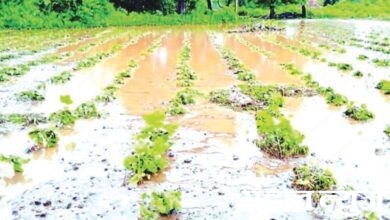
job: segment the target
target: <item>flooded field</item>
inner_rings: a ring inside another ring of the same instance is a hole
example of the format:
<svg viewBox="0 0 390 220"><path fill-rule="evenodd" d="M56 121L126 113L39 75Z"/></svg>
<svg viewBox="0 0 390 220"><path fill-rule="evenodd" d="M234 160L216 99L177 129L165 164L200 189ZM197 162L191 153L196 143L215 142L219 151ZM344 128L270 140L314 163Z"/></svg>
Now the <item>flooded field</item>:
<svg viewBox="0 0 390 220"><path fill-rule="evenodd" d="M155 191L176 190L181 192L181 210L162 219L377 219L390 219L390 22L380 21L326 20L297 21L286 21L280 31L230 33L229 28L203 27L169 28L116 28L49 31L0 31L0 219L140 219L141 194ZM173 145L162 155L168 162L167 167L135 184L127 182L137 172L124 168L125 155L137 155L140 134L147 120L142 117L156 111L165 112L166 121L178 125L170 140ZM297 180L296 169L305 165L330 171L336 182L329 188L310 188L309 179ZM278 141L275 151L297 145L308 147L308 151L292 155L284 155L263 148L266 140ZM316 204L310 197L313 189L328 199ZM268 115L276 128L285 121L289 125L280 129L265 128ZM300 138L300 143L289 143L289 138ZM284 136L291 128L295 133ZM269 136L268 129L276 132Z"/></svg>

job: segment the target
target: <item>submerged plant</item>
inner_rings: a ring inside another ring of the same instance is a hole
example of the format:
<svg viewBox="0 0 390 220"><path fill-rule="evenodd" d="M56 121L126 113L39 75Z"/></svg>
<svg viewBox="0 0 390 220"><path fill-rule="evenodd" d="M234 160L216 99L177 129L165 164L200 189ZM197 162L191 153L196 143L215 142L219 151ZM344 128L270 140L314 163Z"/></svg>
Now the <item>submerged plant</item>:
<svg viewBox="0 0 390 220"><path fill-rule="evenodd" d="M286 118L280 117L276 120L273 114L266 110L259 110L256 115L256 121L258 132L262 135L262 139L256 143L260 149L272 156L277 158L294 157L302 155L307 155L309 150L307 146L301 144L304 138L304 135L297 131L293 129L290 123Z"/></svg>
<svg viewBox="0 0 390 220"><path fill-rule="evenodd" d="M152 192L151 195L142 194L142 204L140 208L140 213L141 219L150 220L155 220L159 219L164 216L175 215L181 208L181 191L165 191L163 192Z"/></svg>
<svg viewBox="0 0 390 220"><path fill-rule="evenodd" d="M390 80L382 80L377 84L376 88L383 92L385 95L389 95L390 93Z"/></svg>
<svg viewBox="0 0 390 220"><path fill-rule="evenodd" d="M41 101L45 100L45 98L39 91L35 90L26 90L28 91L24 91L17 94L18 99L25 101Z"/></svg>
<svg viewBox="0 0 390 220"><path fill-rule="evenodd" d="M100 117L100 114L99 114L95 105L93 102L86 102L88 103L83 103L74 110L74 116L78 118L80 118L87 119Z"/></svg>
<svg viewBox="0 0 390 220"><path fill-rule="evenodd" d="M367 60L368 58L369 57L363 54L359 54L361 55L358 55L357 59L360 60Z"/></svg>
<svg viewBox="0 0 390 220"><path fill-rule="evenodd" d="M27 159L24 159L20 157L16 156L11 156L13 155L7 156L3 156L5 155L0 154L0 162L10 163L14 166L13 167L14 172L20 172L20 173L24 171L23 168L23 164L25 164L29 162L31 160Z"/></svg>
<svg viewBox="0 0 390 220"><path fill-rule="evenodd" d="M76 120L76 116L72 114L72 112L67 109L63 109L65 110L60 110L49 115L49 121L53 123L58 127L62 127L67 126L74 125L74 124Z"/></svg>
<svg viewBox="0 0 390 220"><path fill-rule="evenodd" d="M320 93L326 97L326 102L335 106L341 106L347 103L348 101L348 99L344 96L340 94L334 92L334 90L330 87L329 87L325 89L320 89Z"/></svg>
<svg viewBox="0 0 390 220"><path fill-rule="evenodd" d="M316 166L310 166L304 163L304 165L296 167L293 170L295 176L294 177L292 185L294 189L304 191L321 191L332 190L336 188L337 182L334 176L331 171L326 169L322 169Z"/></svg>
<svg viewBox="0 0 390 220"><path fill-rule="evenodd" d="M344 112L346 116L358 121L367 121L374 118L374 114L368 110L366 105L364 104L360 105L362 106L357 106L352 103L349 103L347 106L347 110Z"/></svg>
<svg viewBox="0 0 390 220"><path fill-rule="evenodd" d="M143 117L146 125L136 137L135 151L134 154L127 156L124 160L124 164L125 168L133 172L133 176L129 180L130 183L138 183L145 179L150 179L151 175L166 168L168 164L168 161L165 155L167 151L172 144L171 138L177 128L177 125L165 122L166 117L164 112L160 111L156 111Z"/></svg>
<svg viewBox="0 0 390 220"><path fill-rule="evenodd" d="M387 125L387 126L384 131L384 132L390 139L390 125Z"/></svg>
<svg viewBox="0 0 390 220"><path fill-rule="evenodd" d="M115 100L115 93L118 89L119 88L114 85L109 85L103 89L102 94L97 96L95 99L97 101L107 103L112 101Z"/></svg>
<svg viewBox="0 0 390 220"><path fill-rule="evenodd" d="M41 147L44 147L51 148L56 146L59 140L58 136L57 135L53 130L47 129L36 129L30 132L29 133L29 137L33 140L34 140L37 145Z"/></svg>
<svg viewBox="0 0 390 220"><path fill-rule="evenodd" d="M363 73L360 71L355 71L353 74L353 76L359 78L363 77Z"/></svg>
<svg viewBox="0 0 390 220"><path fill-rule="evenodd" d="M53 84L64 84L69 81L71 80L71 76L72 76L70 72L68 71L64 71L66 72L63 72L55 76L54 76L48 80Z"/></svg>
<svg viewBox="0 0 390 220"><path fill-rule="evenodd" d="M390 59L380 59L376 58L372 60L374 64L378 67L389 67L390 65Z"/></svg>

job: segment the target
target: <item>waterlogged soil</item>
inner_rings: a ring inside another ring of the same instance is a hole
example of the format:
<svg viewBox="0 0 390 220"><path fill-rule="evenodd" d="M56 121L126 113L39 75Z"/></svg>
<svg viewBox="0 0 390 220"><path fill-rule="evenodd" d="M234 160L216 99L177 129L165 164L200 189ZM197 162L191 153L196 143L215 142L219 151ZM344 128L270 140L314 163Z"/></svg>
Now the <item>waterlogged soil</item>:
<svg viewBox="0 0 390 220"><path fill-rule="evenodd" d="M364 103L375 115L375 119L365 123L354 122L342 115L346 107L330 107L322 96L304 97L286 97L282 111L291 121L293 127L305 135L304 143L310 150L308 157L280 160L268 157L255 145L259 137L253 112L237 111L208 102L206 96L199 96L195 105L189 105L184 116L168 117L180 126L173 139L175 143L169 151L169 168L139 186L125 184L130 173L123 168L123 158L134 150L134 137L143 125L142 115L159 108L166 108L179 89L176 85L178 59L185 35L190 36L191 59L189 64L198 76L193 87L205 95L215 89L226 88L239 83L215 48L209 36L211 30L195 27L193 32L189 26L183 30L150 28L146 29L113 28L94 30L94 34L84 38L75 33L73 43L64 47L50 49L59 53L72 52L68 60L36 66L27 73L10 84L2 84L0 92L0 113L31 112L48 114L65 106L59 102L59 95L70 94L74 102L71 109L81 103L92 99L113 80L116 74L126 69L131 59L136 59L139 65L120 88L115 101L105 104L97 104L104 116L98 119L77 121L73 127L59 130L60 142L56 148L43 150L30 154L25 154L25 149L32 144L27 134L31 128L0 123L0 154L15 155L32 160L24 166L24 174L14 173L11 165L0 162L0 219L98 219L138 219L141 194L159 190L180 190L182 194L182 209L178 216L182 219L340 219L361 215L361 211L342 207L342 202L327 208L312 209L305 201L307 195L303 193L298 194L291 187L292 169L299 164L307 163L316 164L329 169L335 174L338 184L337 190L342 190L348 185L359 191L358 202L364 210L374 211L385 219L390 218L390 141L382 131L389 123L390 102L374 87L380 80L390 78L390 69L377 67L370 62L353 59L359 54L365 54L371 58L389 58L368 49L345 46L346 54L339 54L324 50L322 55L329 61L350 63L355 68L371 74L360 79L290 50L282 45L300 45L299 40L307 37L338 46L331 36L348 39L354 35L362 37L374 30L389 34L390 28L389 22L349 21L334 21L286 22L287 28L281 33L262 33L228 34L224 29L212 30L221 46L230 49L245 66L256 73L258 82L269 84L287 84L304 85L297 77L291 76L280 67L281 63L292 62L303 71L309 73L324 87L330 86L337 92L359 104ZM72 80L63 85L49 85L46 89L46 100L41 103L26 103L15 100L13 93L33 88L40 82L64 70L71 70ZM114 45L122 45L121 49L92 67L80 70L73 70L78 60L102 52L109 52ZM270 53L268 57L251 50L236 39L236 35ZM375 206L368 206L368 196L380 192L384 198ZM163 34L162 42L152 53L142 54L152 43ZM346 31L347 36L329 31L335 26ZM141 33L145 33L133 45L129 42ZM317 27L322 27L329 32L325 36ZM83 52L78 49L95 44ZM15 58L15 62L24 62L22 58ZM269 39L278 40L279 45Z"/></svg>

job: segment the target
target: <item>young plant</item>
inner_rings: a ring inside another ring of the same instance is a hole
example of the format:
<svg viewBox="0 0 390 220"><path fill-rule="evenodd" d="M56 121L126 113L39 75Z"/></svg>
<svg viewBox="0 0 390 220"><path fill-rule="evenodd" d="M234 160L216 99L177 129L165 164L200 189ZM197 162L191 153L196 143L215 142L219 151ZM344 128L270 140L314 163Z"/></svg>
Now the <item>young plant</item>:
<svg viewBox="0 0 390 220"><path fill-rule="evenodd" d="M92 118L96 118L100 117L100 114L99 114L95 105L93 102L86 102L88 103L83 103L74 110L74 116L78 118L88 119Z"/></svg>
<svg viewBox="0 0 390 220"><path fill-rule="evenodd" d="M336 65L338 66L337 67L339 71L352 71L353 69L353 68L350 64L344 63L340 63Z"/></svg>
<svg viewBox="0 0 390 220"><path fill-rule="evenodd" d="M170 140L177 128L177 125L168 123L165 122L166 117L164 112L160 111L156 111L143 117L146 125L136 137L135 152L124 159L124 164L125 168L133 172L133 176L129 180L130 183L139 183L145 179L150 179L151 175L166 168L168 164L168 161L165 155L168 149L172 146L173 142Z"/></svg>
<svg viewBox="0 0 390 220"><path fill-rule="evenodd" d="M63 127L67 126L74 125L74 124L76 120L76 116L72 114L72 112L66 109L62 110L60 110L51 114L49 117L49 121L53 123L58 127Z"/></svg>
<svg viewBox="0 0 390 220"><path fill-rule="evenodd" d="M51 148L56 146L59 140L58 136L53 130L47 129L36 129L30 132L29 133L29 137L33 140L34 140L36 144L40 147L44 147Z"/></svg>
<svg viewBox="0 0 390 220"><path fill-rule="evenodd" d="M23 168L23 164L25 164L29 162L31 160L27 159L24 159L20 157L16 156L5 156L1 154L0 155L0 162L11 163L13 166L14 172L18 172L22 173L24 171Z"/></svg>
<svg viewBox="0 0 390 220"><path fill-rule="evenodd" d="M213 103L217 103L219 104L226 105L230 104L229 97L231 92L230 91L230 90L225 89L221 89L219 90L211 91L209 95L209 101Z"/></svg>
<svg viewBox="0 0 390 220"><path fill-rule="evenodd" d="M292 184L293 188L297 190L304 191L321 191L332 190L336 188L337 182L334 176L331 171L326 169L322 169L316 166L310 166L304 163L304 165L293 168L294 176L295 174Z"/></svg>
<svg viewBox="0 0 390 220"><path fill-rule="evenodd" d="M363 60L361 61L366 60L369 59L367 58L369 57L363 54L359 54L361 55L358 55L357 59L359 60Z"/></svg>
<svg viewBox="0 0 390 220"><path fill-rule="evenodd" d="M383 92L385 95L389 95L390 93L390 80L382 80L377 84L376 88Z"/></svg>
<svg viewBox="0 0 390 220"><path fill-rule="evenodd" d="M103 89L102 94L97 96L95 99L96 101L101 102L107 103L112 101L116 99L115 94L118 89L115 85L109 85Z"/></svg>
<svg viewBox="0 0 390 220"><path fill-rule="evenodd" d="M66 72L63 72L49 79L50 83L57 85L60 84L64 84L69 81L71 80L71 76L72 76L70 72L68 71L64 71Z"/></svg>
<svg viewBox="0 0 390 220"><path fill-rule="evenodd" d="M326 102L335 106L341 106L347 103L348 101L346 97L340 94L334 92L334 90L330 87L329 87L325 89L320 89L320 93L326 97Z"/></svg>
<svg viewBox="0 0 390 220"><path fill-rule="evenodd" d="M390 65L390 59L380 59L376 58L372 60L374 64L378 67L389 67Z"/></svg>
<svg viewBox="0 0 390 220"><path fill-rule="evenodd" d="M367 108L365 104L363 104L359 107L360 106L356 106L352 103L349 103L347 106L347 110L344 112L346 116L358 121L367 121L374 118L374 113L370 112Z"/></svg>
<svg viewBox="0 0 390 220"><path fill-rule="evenodd" d="M364 76L362 72L360 71L355 71L353 74L354 77L360 78Z"/></svg>
<svg viewBox="0 0 390 220"><path fill-rule="evenodd" d="M164 192L152 192L151 195L142 194L142 204L140 208L140 213L141 219L150 220L156 220L166 216L173 215L180 211L181 207L181 191L166 191Z"/></svg>
<svg viewBox="0 0 390 220"><path fill-rule="evenodd" d="M24 91L17 94L18 99L22 100L23 101L41 101L45 100L45 98L41 93L36 90L26 90L28 91Z"/></svg>

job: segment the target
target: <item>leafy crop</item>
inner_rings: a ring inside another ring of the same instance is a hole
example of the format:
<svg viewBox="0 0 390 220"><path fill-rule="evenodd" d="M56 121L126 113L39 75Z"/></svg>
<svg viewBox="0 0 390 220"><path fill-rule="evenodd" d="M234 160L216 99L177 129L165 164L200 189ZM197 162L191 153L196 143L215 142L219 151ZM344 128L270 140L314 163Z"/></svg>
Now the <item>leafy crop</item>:
<svg viewBox="0 0 390 220"><path fill-rule="evenodd" d="M390 59L380 59L376 58L372 60L374 64L378 67L389 67L390 65Z"/></svg>
<svg viewBox="0 0 390 220"><path fill-rule="evenodd" d="M347 110L344 112L346 116L358 121L367 121L374 118L374 114L368 110L365 104L362 104L360 107L353 104L354 103L349 103L347 106Z"/></svg>
<svg viewBox="0 0 390 220"><path fill-rule="evenodd" d="M259 133L263 136L262 140L258 141L257 145L264 151L270 155L277 158L293 157L301 155L307 155L309 150L307 146L301 144L305 136L293 129L289 121L281 116L275 120L273 114L266 110L259 110L256 115L256 123Z"/></svg>
<svg viewBox="0 0 390 220"><path fill-rule="evenodd" d="M55 76L54 76L48 80L53 84L57 84L56 85L60 84L64 84L69 81L71 80L71 76L72 76L70 72L68 71L64 71L66 72L63 72Z"/></svg>
<svg viewBox="0 0 390 220"><path fill-rule="evenodd" d="M59 140L58 136L53 130L47 129L36 129L30 132L29 133L29 137L33 140L35 141L38 146L43 147L51 148L56 146Z"/></svg>
<svg viewBox="0 0 390 220"><path fill-rule="evenodd" d="M18 172L22 173L24 171L23 168L23 164L25 164L29 162L31 160L27 159L24 159L20 157L16 156L5 156L1 154L0 155L0 162L11 163L13 166L14 172Z"/></svg>
<svg viewBox="0 0 390 220"><path fill-rule="evenodd" d="M359 54L361 55L358 55L357 59L360 60L367 60L368 58L369 57L363 54Z"/></svg>
<svg viewBox="0 0 390 220"><path fill-rule="evenodd" d="M384 94L389 95L390 93L390 80L382 80L377 84L376 88L382 91Z"/></svg>
<svg viewBox="0 0 390 220"><path fill-rule="evenodd" d="M161 218L159 217L171 215L177 213L181 208L181 191L166 191L164 192L152 192L150 196L144 193L142 196L142 204L140 210L141 219L150 220L156 220Z"/></svg>
<svg viewBox="0 0 390 220"><path fill-rule="evenodd" d="M360 78L364 76L362 72L360 71L355 71L353 74L354 77Z"/></svg>
<svg viewBox="0 0 390 220"><path fill-rule="evenodd" d="M304 165L293 168L293 173L294 171L293 187L298 190L309 191L319 191L332 190L337 186L337 182L331 171L322 169L315 166L310 166L306 164Z"/></svg>
<svg viewBox="0 0 390 220"><path fill-rule="evenodd" d="M49 121L53 123L58 127L63 127L67 126L74 125L75 121L76 121L76 117L72 112L67 109L63 109L65 110L60 110L49 115Z"/></svg>
<svg viewBox="0 0 390 220"><path fill-rule="evenodd" d="M146 125L136 137L135 151L134 154L127 156L124 160L124 164L125 168L133 172L133 176L128 180L132 183L138 183L145 179L150 179L151 175L161 170L165 169L168 165L168 161L165 155L168 149L172 146L173 142L170 139L176 130L178 125L167 123L165 121L165 113L161 111L156 111L143 117Z"/></svg>
<svg viewBox="0 0 390 220"><path fill-rule="evenodd" d="M40 123L45 123L47 122L47 118L41 114L32 113L24 114L13 113L13 114L6 115L0 114L0 124L5 123L19 124L24 126L35 125L39 124Z"/></svg>
<svg viewBox="0 0 390 220"><path fill-rule="evenodd" d="M326 102L335 106L341 106L347 103L348 101L346 97L340 94L334 92L334 90L330 87L325 88L327 89L320 89L320 93L326 97Z"/></svg>
<svg viewBox="0 0 390 220"><path fill-rule="evenodd" d="M24 91L17 94L18 99L25 101L41 101L45 100L45 98L39 91L35 90L27 90L29 91Z"/></svg>
<svg viewBox="0 0 390 220"><path fill-rule="evenodd" d="M86 102L88 103L83 103L75 109L73 115L78 118L80 118L87 119L100 117L100 114L99 114L95 105L93 102Z"/></svg>

